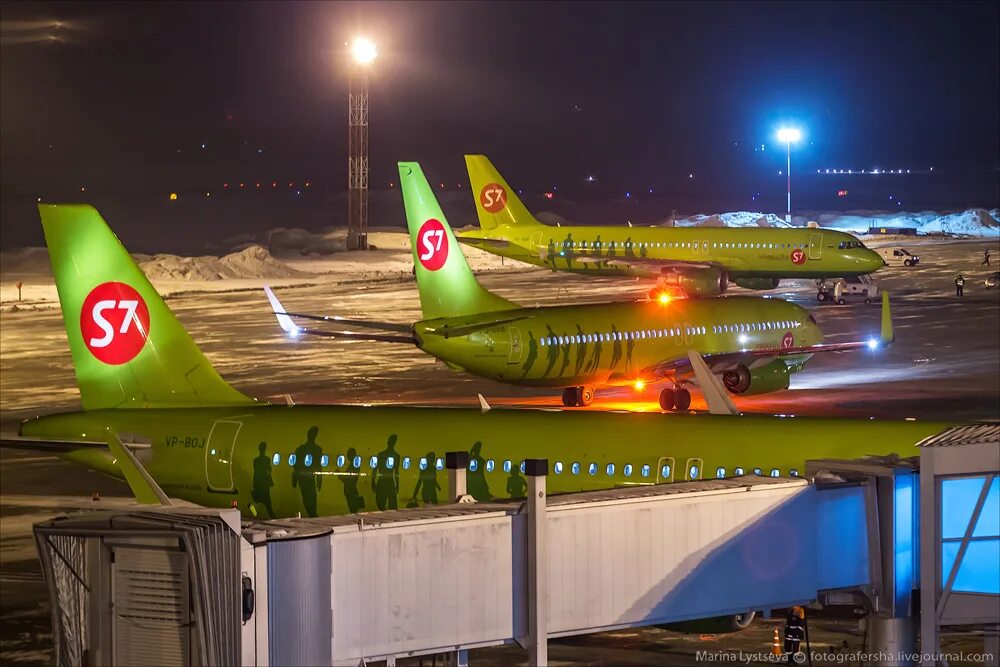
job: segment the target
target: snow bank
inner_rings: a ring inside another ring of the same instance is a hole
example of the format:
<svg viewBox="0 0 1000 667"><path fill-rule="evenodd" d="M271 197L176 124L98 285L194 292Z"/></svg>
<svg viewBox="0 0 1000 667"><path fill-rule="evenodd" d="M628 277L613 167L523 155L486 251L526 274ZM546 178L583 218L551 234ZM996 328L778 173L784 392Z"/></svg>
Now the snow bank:
<svg viewBox="0 0 1000 667"><path fill-rule="evenodd" d="M788 227L792 226L774 214L764 214L759 212L738 211L711 215L700 214L677 220L675 226L682 227Z"/></svg>
<svg viewBox="0 0 1000 667"><path fill-rule="evenodd" d="M948 214L933 211L913 212L851 211L845 213L829 212L814 212L800 219L817 220L822 227L857 233L866 233L870 227L903 228L916 228L919 234L939 233L963 236L982 237L1000 236L1000 211L977 208Z"/></svg>
<svg viewBox="0 0 1000 667"><path fill-rule="evenodd" d="M220 258L212 256L190 257L162 254L140 259L140 267L150 280L174 280L205 281L247 278L291 278L312 275L305 272L294 269L275 259L268 250L258 245L252 245L239 252L226 255Z"/></svg>

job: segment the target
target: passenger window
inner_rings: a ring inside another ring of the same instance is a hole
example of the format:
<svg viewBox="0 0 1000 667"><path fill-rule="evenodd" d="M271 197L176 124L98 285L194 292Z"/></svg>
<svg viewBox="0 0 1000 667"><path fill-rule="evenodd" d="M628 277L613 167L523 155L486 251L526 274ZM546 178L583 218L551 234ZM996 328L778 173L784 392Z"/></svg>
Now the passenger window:
<svg viewBox="0 0 1000 667"><path fill-rule="evenodd" d="M346 462L346 458L343 454L337 456L336 463L337 467L342 468L343 468Z"/></svg>
<svg viewBox="0 0 1000 667"><path fill-rule="evenodd" d="M486 462L486 472L490 473L494 471L495 467L495 463L493 459L488 459Z"/></svg>
<svg viewBox="0 0 1000 667"><path fill-rule="evenodd" d="M726 471L724 467L718 467L716 471L716 477L722 479L720 478L725 478L726 474Z"/></svg>
<svg viewBox="0 0 1000 667"><path fill-rule="evenodd" d="M288 465L290 466L294 466L296 462L297 458L295 454L293 453L288 456Z"/></svg>
<svg viewBox="0 0 1000 667"><path fill-rule="evenodd" d="M593 476L597 474L598 470L598 465L593 462L589 465L588 469L588 473Z"/></svg>
<svg viewBox="0 0 1000 667"><path fill-rule="evenodd" d="M561 474L563 470L563 463L560 461L556 461L553 468L556 475L557 474Z"/></svg>
<svg viewBox="0 0 1000 667"><path fill-rule="evenodd" d="M615 466L613 463L609 463L606 467L606 474L609 476L614 476L615 472Z"/></svg>
<svg viewBox="0 0 1000 667"><path fill-rule="evenodd" d="M734 471L734 475L739 476L745 475L744 474L744 469L741 467L736 467Z"/></svg>
<svg viewBox="0 0 1000 667"><path fill-rule="evenodd" d="M522 461L519 466L519 469L522 474L524 474L526 468L525 463L525 461Z"/></svg>
<svg viewBox="0 0 1000 667"><path fill-rule="evenodd" d="M798 477L799 475L797 469L793 468L790 471L790 476L793 477Z"/></svg>
<svg viewBox="0 0 1000 667"><path fill-rule="evenodd" d="M503 463L503 469L504 473L510 473L510 472L512 468L512 462L509 460L505 460Z"/></svg>
<svg viewBox="0 0 1000 667"><path fill-rule="evenodd" d="M773 477L779 477L779 471L776 467L770 471L770 476Z"/></svg>
<svg viewBox="0 0 1000 667"><path fill-rule="evenodd" d="M651 468L649 464L644 464L641 468L640 473L642 477L647 478L651 475Z"/></svg>
<svg viewBox="0 0 1000 667"><path fill-rule="evenodd" d="M389 456L386 460L386 465L388 469L392 469L394 467L395 463L395 457L391 456Z"/></svg>
<svg viewBox="0 0 1000 667"><path fill-rule="evenodd" d="M759 468L754 468L753 471L755 475L760 476L762 475L762 471L761 468L757 467Z"/></svg>
<svg viewBox="0 0 1000 667"><path fill-rule="evenodd" d="M362 459L360 455L358 455L353 458L352 464L355 469L360 469L362 465Z"/></svg>
<svg viewBox="0 0 1000 667"><path fill-rule="evenodd" d="M633 467L632 464L626 464L623 468L623 472L624 476L629 477L630 477L633 471Z"/></svg>
<svg viewBox="0 0 1000 667"><path fill-rule="evenodd" d="M471 458L468 465L468 468L470 472L475 472L478 468L478 462L475 458Z"/></svg>
<svg viewBox="0 0 1000 667"><path fill-rule="evenodd" d="M428 465L428 461L426 457L421 457L419 460L419 465L418 463L419 470L423 471L426 470Z"/></svg>
<svg viewBox="0 0 1000 667"><path fill-rule="evenodd" d="M700 470L698 465L691 465L688 472L689 474L689 479L694 480L699 479Z"/></svg>
<svg viewBox="0 0 1000 667"><path fill-rule="evenodd" d="M372 470L376 468L378 464L378 460L377 456L371 456L369 460L369 466Z"/></svg>
<svg viewBox="0 0 1000 667"><path fill-rule="evenodd" d="M329 464L329 456L325 454L323 455L322 455L320 459L320 463L321 467L327 467Z"/></svg>
<svg viewBox="0 0 1000 667"><path fill-rule="evenodd" d="M444 466L445 462L443 458L440 457L436 459L435 466L436 470L440 471L444 469Z"/></svg>
<svg viewBox="0 0 1000 667"><path fill-rule="evenodd" d="M278 454L277 452L273 454L272 459L272 465L279 465L281 457L279 453Z"/></svg>
<svg viewBox="0 0 1000 667"><path fill-rule="evenodd" d="M576 475L580 473L580 463L575 461L571 465L571 471L573 475Z"/></svg>
<svg viewBox="0 0 1000 667"><path fill-rule="evenodd" d="M671 475L671 466L668 464L664 464L661 468L660 474L661 478L666 479L670 479Z"/></svg>

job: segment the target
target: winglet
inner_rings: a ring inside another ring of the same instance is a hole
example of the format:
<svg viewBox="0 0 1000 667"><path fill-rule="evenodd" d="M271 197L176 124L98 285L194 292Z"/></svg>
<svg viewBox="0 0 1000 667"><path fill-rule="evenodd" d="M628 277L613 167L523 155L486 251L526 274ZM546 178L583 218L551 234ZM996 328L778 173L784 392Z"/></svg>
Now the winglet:
<svg viewBox="0 0 1000 667"><path fill-rule="evenodd" d="M299 333L299 327L293 323L292 319L287 315L285 309L269 286L265 285L264 290L269 301L273 312L276 317L280 327L287 333L293 336Z"/></svg>
<svg viewBox="0 0 1000 667"><path fill-rule="evenodd" d="M485 414L493 409L481 393L477 394L481 409L482 414Z"/></svg>
<svg viewBox="0 0 1000 667"><path fill-rule="evenodd" d="M883 290L882 295L880 344L885 345L891 345L894 341L894 333L889 300L889 293Z"/></svg>
<svg viewBox="0 0 1000 667"><path fill-rule="evenodd" d="M166 506L173 505L171 501L132 453L121 441L115 433L109 431L105 440L114 455L116 464L122 472L138 503L143 504L160 504Z"/></svg>
<svg viewBox="0 0 1000 667"><path fill-rule="evenodd" d="M740 411L731 400L727 391L718 379L710 370L700 354L691 348L688 352L688 358L701 389L711 414L722 415L739 415Z"/></svg>

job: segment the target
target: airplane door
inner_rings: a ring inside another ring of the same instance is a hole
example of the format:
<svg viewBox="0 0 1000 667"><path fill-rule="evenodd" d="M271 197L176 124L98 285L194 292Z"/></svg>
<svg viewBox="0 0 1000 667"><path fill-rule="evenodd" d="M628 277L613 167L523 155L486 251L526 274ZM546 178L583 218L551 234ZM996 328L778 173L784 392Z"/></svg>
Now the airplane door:
<svg viewBox="0 0 1000 667"><path fill-rule="evenodd" d="M656 482L656 484L673 482L674 478L674 470L675 462L673 457L662 457L658 460Z"/></svg>
<svg viewBox="0 0 1000 667"><path fill-rule="evenodd" d="M205 446L206 468L206 482L210 491L226 492L235 491L232 473L233 453L237 437L242 426L242 421L217 420L213 425Z"/></svg>
<svg viewBox="0 0 1000 667"><path fill-rule="evenodd" d="M817 233L815 234L810 234L809 239L809 251L808 256L810 260L817 260L821 258L822 250L822 235Z"/></svg>
<svg viewBox="0 0 1000 667"><path fill-rule="evenodd" d="M516 364L520 362L521 356L521 337L519 329L516 327L508 327L510 345L510 349L508 361L509 364Z"/></svg>
<svg viewBox="0 0 1000 667"><path fill-rule="evenodd" d="M529 245L529 256L537 258L540 257L540 251L542 232L538 231L533 233L530 238Z"/></svg>

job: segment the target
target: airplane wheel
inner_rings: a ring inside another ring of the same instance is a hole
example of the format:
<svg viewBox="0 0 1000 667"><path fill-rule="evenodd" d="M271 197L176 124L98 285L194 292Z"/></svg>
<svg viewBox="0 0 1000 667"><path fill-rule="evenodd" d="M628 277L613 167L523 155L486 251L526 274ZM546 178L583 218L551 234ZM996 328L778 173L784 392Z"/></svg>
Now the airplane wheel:
<svg viewBox="0 0 1000 667"><path fill-rule="evenodd" d="M870 305L871 303L871 299L866 297L864 301L864 302L866 305Z"/></svg>
<svg viewBox="0 0 1000 667"><path fill-rule="evenodd" d="M685 411L690 407L691 399L690 393L688 390L681 388L677 388L674 392L674 405L676 410L681 411Z"/></svg>
<svg viewBox="0 0 1000 667"><path fill-rule="evenodd" d="M818 292L817 295L817 300L821 302L825 301L827 298L827 296L825 292Z"/></svg>
<svg viewBox="0 0 1000 667"><path fill-rule="evenodd" d="M574 387L563 389L562 398L563 405L567 407L573 407L577 405L577 389Z"/></svg>
<svg viewBox="0 0 1000 667"><path fill-rule="evenodd" d="M675 394L673 388L666 387L661 390L659 396L659 403L662 410L667 411L673 410L675 401Z"/></svg>
<svg viewBox="0 0 1000 667"><path fill-rule="evenodd" d="M594 397L594 391L592 387L586 386L581 386L576 389L576 404L583 407L587 407L592 404Z"/></svg>
<svg viewBox="0 0 1000 667"><path fill-rule="evenodd" d="M840 305L845 305L846 301L842 298L838 300L837 299L837 304Z"/></svg>

